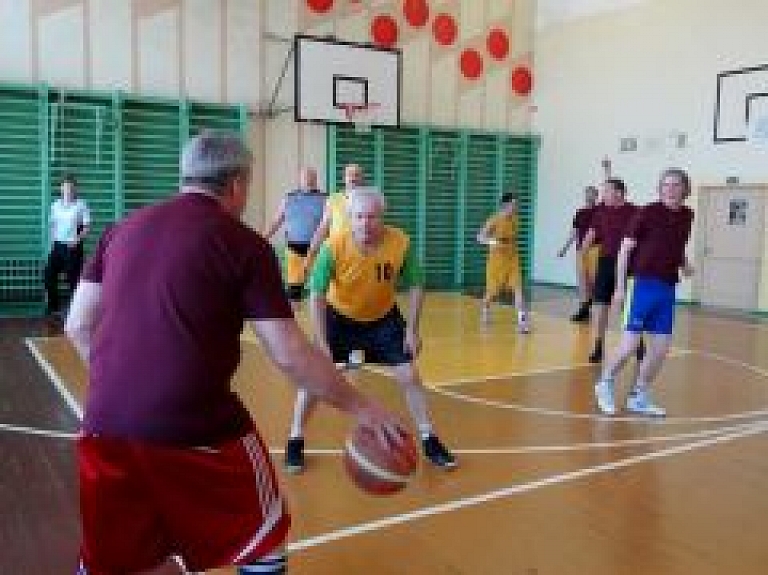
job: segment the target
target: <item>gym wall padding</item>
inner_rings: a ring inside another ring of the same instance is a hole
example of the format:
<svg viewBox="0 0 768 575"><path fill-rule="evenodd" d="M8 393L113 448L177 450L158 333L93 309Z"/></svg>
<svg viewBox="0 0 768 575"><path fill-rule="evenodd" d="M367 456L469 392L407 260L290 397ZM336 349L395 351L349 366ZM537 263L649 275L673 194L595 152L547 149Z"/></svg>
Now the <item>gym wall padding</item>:
<svg viewBox="0 0 768 575"><path fill-rule="evenodd" d="M331 190L339 188L343 181L343 167L349 163L361 164L368 184L380 187L388 199L387 220L409 232L423 264L428 288L458 290L478 288L484 284L485 247L476 243L475 236L487 217L498 208L498 199L504 191L517 191L521 226L519 240L523 277L526 284L530 281L533 250L537 155L539 145L537 136L466 130L411 126L396 128L374 128L369 132L356 132L353 126L328 124L327 129L328 170L327 179Z"/></svg>
<svg viewBox="0 0 768 575"><path fill-rule="evenodd" d="M181 101L142 98L118 92L112 93L61 90L45 86L20 86L0 84L0 209L0 316L38 314L43 306L42 271L49 247L49 211L51 200L58 195L58 184L65 173L72 173L77 178L81 195L88 203L92 218L92 230L86 243L86 252L90 251L105 226L137 208L175 193L179 183L178 159L184 141L204 128L228 129L246 133L247 113L244 107Z"/></svg>

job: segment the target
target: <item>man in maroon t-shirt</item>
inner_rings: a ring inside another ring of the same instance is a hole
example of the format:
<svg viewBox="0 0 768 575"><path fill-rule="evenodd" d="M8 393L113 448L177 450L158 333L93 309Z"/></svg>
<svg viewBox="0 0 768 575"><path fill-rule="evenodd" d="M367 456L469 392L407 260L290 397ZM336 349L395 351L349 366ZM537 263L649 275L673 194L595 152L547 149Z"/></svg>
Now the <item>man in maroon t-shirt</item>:
<svg viewBox="0 0 768 575"><path fill-rule="evenodd" d="M580 247L589 228L592 216L596 207L599 193L595 186L586 186L585 191L585 205L576 211L573 220L571 233L563 247L558 252L558 257L564 257L571 245L575 243L578 259L579 291L580 301L579 310L570 317L573 322L588 322L590 317L590 310L592 302L592 294L598 247L594 246L587 252L580 251Z"/></svg>
<svg viewBox="0 0 768 575"><path fill-rule="evenodd" d="M637 379L626 400L625 409L636 414L663 417L667 412L651 400L648 389L657 375L668 352L674 323L675 286L679 279L679 270L688 277L692 272L685 254L685 247L690 236L694 214L683 202L690 193L690 181L686 171L674 168L663 171L659 184L659 200L640 209L626 230L619 252L614 306L624 306L624 332L620 343L595 386L595 396L598 407L604 414L614 414L616 410L614 395L614 379L627 359L638 347L642 332L648 334L647 352L639 365ZM631 276L627 286L627 274Z"/></svg>
<svg viewBox="0 0 768 575"><path fill-rule="evenodd" d="M603 201L593 212L589 228L580 248L579 252L586 252L596 243L600 245L600 249L594 286L593 297L594 302L593 327L595 342L593 351L589 358L591 363L601 363L603 356L603 342L607 324L609 307L612 301L615 288L617 258L624 233L636 211L636 206L626 201L626 186L622 179L610 178L603 183Z"/></svg>
<svg viewBox="0 0 768 575"><path fill-rule="evenodd" d="M181 161L182 191L171 199L133 213L104 234L77 287L65 329L90 371L82 435L77 442L83 536L79 574L180 573L172 557L180 557L187 569L197 572L224 565L240 565L244 572L285 573L285 563L281 548L291 522L267 451L248 412L229 385L240 359L240 334L247 320L274 362L297 384L334 406L355 416L360 424L370 429L395 458L416 462L417 452L399 420L368 400L342 378L328 357L309 342L293 318L273 250L261 236L238 221L247 202L251 155L238 136L223 132L204 132L186 146Z"/></svg>

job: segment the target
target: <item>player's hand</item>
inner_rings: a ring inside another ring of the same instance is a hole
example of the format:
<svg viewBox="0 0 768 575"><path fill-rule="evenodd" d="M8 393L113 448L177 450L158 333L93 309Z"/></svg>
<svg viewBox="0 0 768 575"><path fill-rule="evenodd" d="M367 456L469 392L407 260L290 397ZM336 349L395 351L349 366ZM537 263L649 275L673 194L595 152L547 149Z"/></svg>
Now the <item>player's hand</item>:
<svg viewBox="0 0 768 575"><path fill-rule="evenodd" d="M373 401L369 401L367 405L357 412L356 416L359 425L371 431L381 445L385 447L393 454L398 455L405 467L413 467L417 462L419 456L412 436L404 422L397 416L387 411Z"/></svg>
<svg viewBox="0 0 768 575"><path fill-rule="evenodd" d="M404 343L405 351L410 353L415 358L420 352L422 343L419 333L415 330L409 327L407 327L405 335L405 341Z"/></svg>

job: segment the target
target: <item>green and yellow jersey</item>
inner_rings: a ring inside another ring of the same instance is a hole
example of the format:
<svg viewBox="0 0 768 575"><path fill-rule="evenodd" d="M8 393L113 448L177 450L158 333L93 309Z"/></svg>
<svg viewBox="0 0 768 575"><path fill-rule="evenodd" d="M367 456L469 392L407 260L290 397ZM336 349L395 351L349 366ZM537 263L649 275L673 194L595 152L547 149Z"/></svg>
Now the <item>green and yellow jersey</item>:
<svg viewBox="0 0 768 575"><path fill-rule="evenodd" d="M329 236L318 253L309 283L311 292L325 294L330 305L341 314L356 321L373 321L385 316L395 305L398 285L408 288L423 285L423 275L407 235L398 228L385 225L379 245L363 254L349 231Z"/></svg>
<svg viewBox="0 0 768 575"><path fill-rule="evenodd" d="M335 235L347 230L349 226L346 202L346 191L342 189L332 194L328 198L327 203L331 219L330 226L329 235Z"/></svg>

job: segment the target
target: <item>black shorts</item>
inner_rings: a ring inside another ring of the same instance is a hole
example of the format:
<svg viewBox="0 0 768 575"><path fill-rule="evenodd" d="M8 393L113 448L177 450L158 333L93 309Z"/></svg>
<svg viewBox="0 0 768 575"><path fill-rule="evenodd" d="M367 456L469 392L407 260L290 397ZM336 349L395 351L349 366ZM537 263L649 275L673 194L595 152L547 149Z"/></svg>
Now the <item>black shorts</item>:
<svg viewBox="0 0 768 575"><path fill-rule="evenodd" d="M616 273L617 257L600 255L598 260L593 293L593 299L595 303L606 305L610 305L612 301L616 285Z"/></svg>
<svg viewBox="0 0 768 575"><path fill-rule="evenodd" d="M286 247L289 253L286 253L286 268L286 290L289 300L296 302L302 301L306 294L304 282L291 281L296 279L295 275L300 272L294 268L298 265L304 266L306 257L309 251L310 243L303 243L287 242Z"/></svg>
<svg viewBox="0 0 768 575"><path fill-rule="evenodd" d="M328 340L334 362L339 363L344 363L348 361L350 352L354 350L362 350L364 354L364 362L392 366L407 364L411 362L413 358L411 353L405 351L405 331L406 323L396 305L382 318L368 322L357 321L342 315L329 305L326 309L326 328Z"/></svg>

